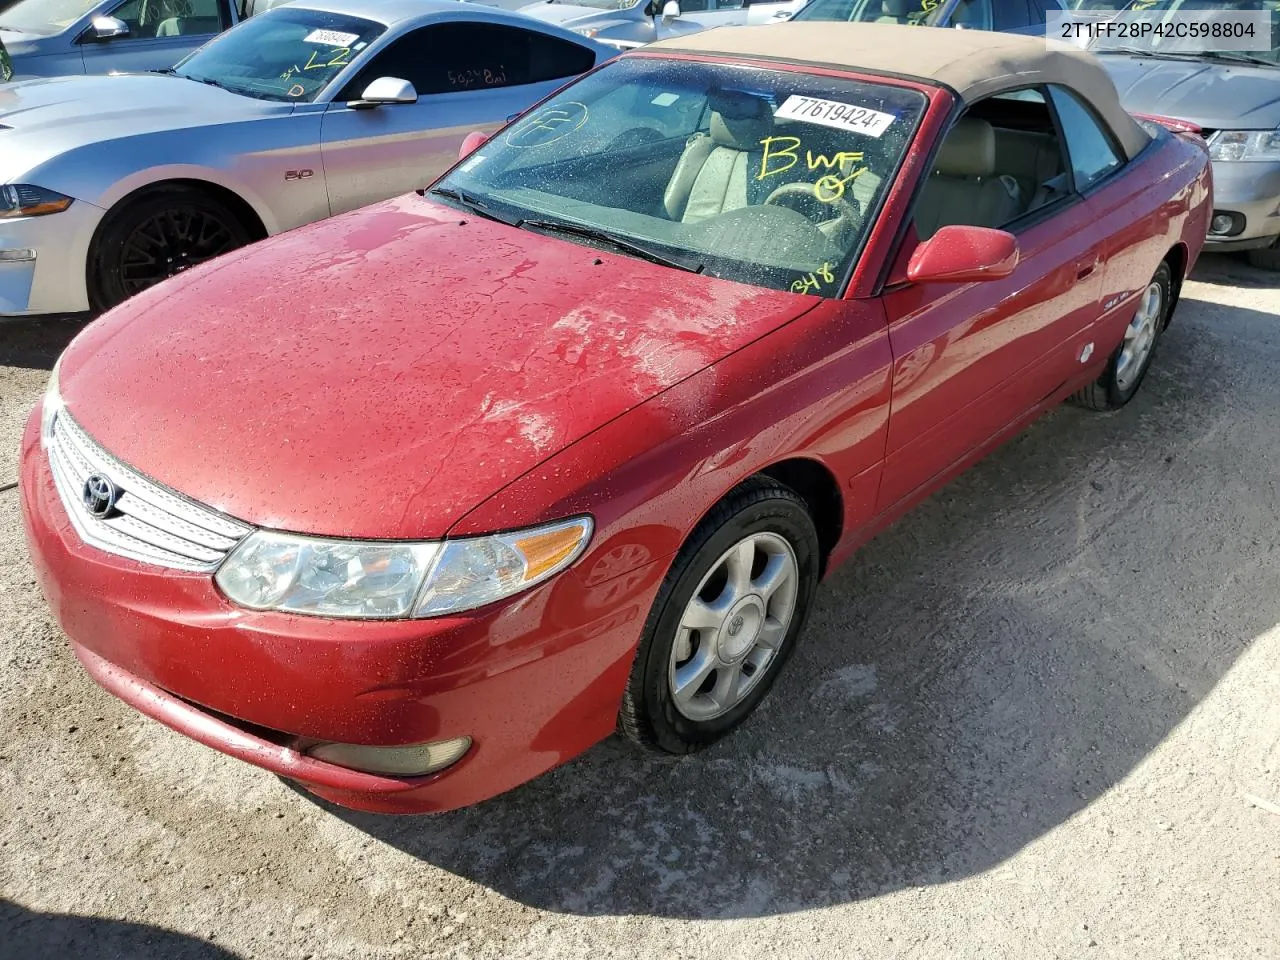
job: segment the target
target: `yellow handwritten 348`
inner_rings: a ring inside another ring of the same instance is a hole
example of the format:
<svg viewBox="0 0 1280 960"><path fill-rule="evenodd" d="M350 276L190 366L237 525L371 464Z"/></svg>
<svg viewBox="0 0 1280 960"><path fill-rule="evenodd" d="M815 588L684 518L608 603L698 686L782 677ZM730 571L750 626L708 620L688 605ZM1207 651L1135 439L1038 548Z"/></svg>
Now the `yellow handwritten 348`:
<svg viewBox="0 0 1280 960"><path fill-rule="evenodd" d="M790 170L800 162L799 150L802 142L800 138L788 136L766 137L760 141L763 149L759 174L756 179L761 180ZM829 204L843 197L846 185L865 171L866 167L858 167L844 177L829 173L823 176L814 184L815 199ZM863 151L840 151L830 156L806 150L804 159L809 172L823 169L828 171L837 170L850 163L857 163L863 160Z"/></svg>

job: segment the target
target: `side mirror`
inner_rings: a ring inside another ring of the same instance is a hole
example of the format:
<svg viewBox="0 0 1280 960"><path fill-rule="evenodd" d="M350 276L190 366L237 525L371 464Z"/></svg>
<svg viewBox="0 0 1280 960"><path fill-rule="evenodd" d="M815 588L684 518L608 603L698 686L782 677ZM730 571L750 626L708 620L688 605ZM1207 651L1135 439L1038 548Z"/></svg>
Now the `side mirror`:
<svg viewBox="0 0 1280 960"><path fill-rule="evenodd" d="M417 102L418 96L414 87L410 82L395 77L380 77L367 86L359 100L349 101L347 105L354 109L371 109L377 106L399 104L412 104Z"/></svg>
<svg viewBox="0 0 1280 960"><path fill-rule="evenodd" d="M465 137L459 149L458 158L459 161L463 160L475 151L489 139L488 135L479 131L473 131Z"/></svg>
<svg viewBox="0 0 1280 960"><path fill-rule="evenodd" d="M677 0L668 0L663 5L661 11L661 16L664 21L672 20L681 17L681 9Z"/></svg>
<svg viewBox="0 0 1280 960"><path fill-rule="evenodd" d="M907 280L914 283L935 282L974 282L998 279L1009 276L1018 265L1020 253L1016 238L1006 231L966 225L950 225L942 227L931 237L916 248L911 257L907 269Z"/></svg>
<svg viewBox="0 0 1280 960"><path fill-rule="evenodd" d="M93 40L102 41L128 36L131 32L127 23L115 17L109 16L98 16L91 21L90 36Z"/></svg>

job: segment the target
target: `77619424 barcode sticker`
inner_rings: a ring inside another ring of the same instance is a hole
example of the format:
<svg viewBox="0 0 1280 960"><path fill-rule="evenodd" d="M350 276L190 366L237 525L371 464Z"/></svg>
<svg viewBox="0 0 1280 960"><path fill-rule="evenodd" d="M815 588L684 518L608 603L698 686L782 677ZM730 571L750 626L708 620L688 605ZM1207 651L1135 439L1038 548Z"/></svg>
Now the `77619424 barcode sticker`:
<svg viewBox="0 0 1280 960"><path fill-rule="evenodd" d="M797 120L823 125L876 137L880 137L895 120L895 116L864 107L822 99L792 95L775 112L776 118Z"/></svg>

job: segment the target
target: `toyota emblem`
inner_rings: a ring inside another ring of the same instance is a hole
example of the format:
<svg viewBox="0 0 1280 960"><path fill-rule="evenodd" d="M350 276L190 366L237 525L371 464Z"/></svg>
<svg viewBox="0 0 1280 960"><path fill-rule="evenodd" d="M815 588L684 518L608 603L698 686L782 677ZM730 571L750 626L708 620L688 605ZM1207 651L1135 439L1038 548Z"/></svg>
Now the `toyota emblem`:
<svg viewBox="0 0 1280 960"><path fill-rule="evenodd" d="M82 494L84 506L91 516L100 519L106 519L113 514L119 495L119 491L110 479L100 474L93 474L85 481Z"/></svg>

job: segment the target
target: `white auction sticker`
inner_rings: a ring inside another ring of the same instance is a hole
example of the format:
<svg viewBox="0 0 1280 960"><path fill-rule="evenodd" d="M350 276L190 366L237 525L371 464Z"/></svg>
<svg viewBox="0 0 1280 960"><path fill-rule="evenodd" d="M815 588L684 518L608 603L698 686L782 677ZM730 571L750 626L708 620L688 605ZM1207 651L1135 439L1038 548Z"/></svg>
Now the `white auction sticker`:
<svg viewBox="0 0 1280 960"><path fill-rule="evenodd" d="M313 31L304 38L304 42L346 48L350 48L353 43L359 39L359 35L322 29L318 29Z"/></svg>
<svg viewBox="0 0 1280 960"><path fill-rule="evenodd" d="M868 135L879 138L897 118L892 115L864 107L822 99L792 95L775 111L776 118L797 120Z"/></svg>

